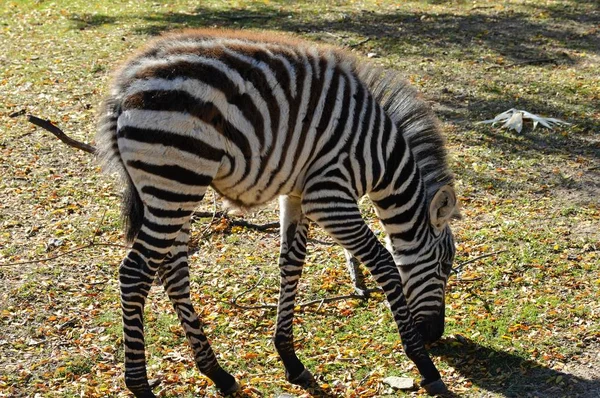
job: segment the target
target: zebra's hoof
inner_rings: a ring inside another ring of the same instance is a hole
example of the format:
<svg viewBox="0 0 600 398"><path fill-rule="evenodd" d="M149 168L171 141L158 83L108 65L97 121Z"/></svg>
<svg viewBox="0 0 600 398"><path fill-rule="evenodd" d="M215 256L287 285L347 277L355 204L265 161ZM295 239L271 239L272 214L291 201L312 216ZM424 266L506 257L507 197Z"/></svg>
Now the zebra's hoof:
<svg viewBox="0 0 600 398"><path fill-rule="evenodd" d="M301 373L301 374L296 377L292 379L290 378L288 379L290 383L304 387L311 386L315 384L316 382L312 373L305 368Z"/></svg>
<svg viewBox="0 0 600 398"><path fill-rule="evenodd" d="M361 298L359 299L366 300L370 298L370 292L366 287L364 288L355 287L354 290L355 290L355 294Z"/></svg>
<svg viewBox="0 0 600 398"><path fill-rule="evenodd" d="M238 381L234 381L233 385L225 389L220 390L220 391L223 396L228 396L240 390L240 385L236 382Z"/></svg>
<svg viewBox="0 0 600 398"><path fill-rule="evenodd" d="M444 382L440 379L439 379L435 381L424 385L423 384L421 385L426 391L429 395L439 395L444 394L448 392L448 390Z"/></svg>
<svg viewBox="0 0 600 398"><path fill-rule="evenodd" d="M135 390L131 390L131 391L134 395L137 398L156 398L156 395L152 392L150 388L146 388L148 389Z"/></svg>

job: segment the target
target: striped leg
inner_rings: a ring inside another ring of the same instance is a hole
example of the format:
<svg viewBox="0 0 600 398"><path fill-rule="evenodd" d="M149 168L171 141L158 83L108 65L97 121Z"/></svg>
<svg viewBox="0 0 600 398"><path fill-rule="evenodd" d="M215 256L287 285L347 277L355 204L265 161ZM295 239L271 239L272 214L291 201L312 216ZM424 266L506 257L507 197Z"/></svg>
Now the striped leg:
<svg viewBox="0 0 600 398"><path fill-rule="evenodd" d="M295 354L293 338L293 324L295 301L298 283L301 275L306 253L306 244L308 229L308 219L302 214L300 197L282 196L280 202L281 243L279 264L281 281L276 328L274 339L274 344L286 370L286 378L292 383L305 386L310 384L313 379L310 373L299 360Z"/></svg>
<svg viewBox="0 0 600 398"><path fill-rule="evenodd" d="M150 214L146 212L140 231L133 244L132 248L121 264L119 270L119 276L124 335L125 367L125 382L128 389L138 398L156 397L152 392L147 379L143 322L143 312L146 299L158 268L163 259L168 252L182 224L165 226L151 219Z"/></svg>
<svg viewBox="0 0 600 398"><path fill-rule="evenodd" d="M182 229L170 251L158 270L160 279L172 303L194 353L195 362L199 370L213 381L217 387L225 396L239 389L236 379L221 368L213 351L203 331L201 323L191 303L190 292L188 258L189 222Z"/></svg>
<svg viewBox="0 0 600 398"><path fill-rule="evenodd" d="M303 199L302 208L307 217L313 220L332 236L336 241L366 266L385 293L398 328L406 355L415 363L423 378L422 385L428 385L435 382L441 382L440 375L425 349L423 341L416 328L403 293L400 275L390 253L379 241L363 220L354 198L349 197L346 190L334 191L336 182L325 184L322 181L319 185L329 187L325 194L321 191L308 192Z"/></svg>

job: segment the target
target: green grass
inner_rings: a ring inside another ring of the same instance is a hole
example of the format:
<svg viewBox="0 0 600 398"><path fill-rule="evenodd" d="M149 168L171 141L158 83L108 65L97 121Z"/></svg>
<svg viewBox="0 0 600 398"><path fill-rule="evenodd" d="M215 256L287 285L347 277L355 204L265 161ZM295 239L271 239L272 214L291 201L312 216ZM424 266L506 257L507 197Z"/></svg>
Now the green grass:
<svg viewBox="0 0 600 398"><path fill-rule="evenodd" d="M600 143L599 10L593 2L567 0L490 3L423 1L400 2L382 1L186 1L153 2L21 0L0 3L0 38L3 44L0 73L0 264L52 257L92 241L121 245L118 187L113 177L102 175L90 156L65 146L21 119L7 116L21 110L51 120L76 139L92 142L97 110L114 67L150 37L166 30L199 27L270 29L296 34L309 40L344 46L361 56L375 54L371 62L401 71L423 94L439 116L446 134L464 218L454 224L460 263L494 251L501 253L466 264L459 279L453 276L448 287L446 338L430 350L449 387L467 397L593 395L600 391L595 355L600 348L600 245ZM97 246L42 262L0 267L0 396L86 397L127 396L122 377L121 315L118 299L117 266L125 251L118 246ZM277 268L278 234L235 228L207 228L208 218L193 225L192 297L221 363L243 382L247 396L305 393L287 383L271 342L275 318L274 310L240 310L229 302L244 292L240 305L275 304L279 282ZM342 301L299 311L295 330L300 358L339 396L390 396L381 379L392 374L419 378L414 366L403 353L392 318L380 295L368 301ZM161 376L162 397L214 396L216 389L195 369L179 323L161 288L152 288L146 315L150 375ZM341 249L319 242L328 239L315 226L300 291L299 301L352 293ZM476 124L512 107L574 123L551 131L526 125L520 134ZM276 204L245 217L258 224L277 220ZM360 207L380 238L384 237L367 200ZM47 248L50 239L62 238L62 246ZM212 211L212 197L208 197L201 210ZM587 374L577 364L593 365Z"/></svg>

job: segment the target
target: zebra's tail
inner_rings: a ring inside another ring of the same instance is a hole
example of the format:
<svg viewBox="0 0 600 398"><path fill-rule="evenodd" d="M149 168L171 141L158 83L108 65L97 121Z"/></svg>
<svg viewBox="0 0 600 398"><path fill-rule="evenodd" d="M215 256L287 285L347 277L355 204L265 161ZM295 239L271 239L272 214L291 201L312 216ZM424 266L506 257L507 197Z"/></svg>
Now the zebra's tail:
<svg viewBox="0 0 600 398"><path fill-rule="evenodd" d="M143 204L138 192L125 167L119 151L117 140L117 121L121 112L119 100L109 97L104 102L101 108L97 133L95 138L97 147L97 158L101 165L103 170L108 173L118 172L125 186L122 198L121 214L122 218L127 242L132 242L136 237L142 226L144 209Z"/></svg>

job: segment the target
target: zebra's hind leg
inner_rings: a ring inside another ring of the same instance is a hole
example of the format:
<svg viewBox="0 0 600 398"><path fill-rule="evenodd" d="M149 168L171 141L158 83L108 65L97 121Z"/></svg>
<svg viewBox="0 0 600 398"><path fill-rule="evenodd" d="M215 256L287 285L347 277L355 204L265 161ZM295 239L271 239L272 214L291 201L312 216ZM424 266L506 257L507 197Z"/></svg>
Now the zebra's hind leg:
<svg viewBox="0 0 600 398"><path fill-rule="evenodd" d="M138 398L150 398L155 397L148 382L146 368L143 312L146 299L159 266L168 252L180 229L182 224L163 225L155 220L146 208L141 227L133 243L132 248L122 262L119 268L119 277L123 322L125 366L125 382L128 389Z"/></svg>
<svg viewBox="0 0 600 398"><path fill-rule="evenodd" d="M280 199L280 231L281 239L279 265L280 273L280 288L276 328L274 339L274 344L285 368L287 381L306 387L311 385L314 381L312 374L305 368L295 353L293 337L293 325L295 301L298 283L301 275L306 253L306 245L308 229L308 220L303 214L301 208L301 198L283 195Z"/></svg>
<svg viewBox="0 0 600 398"><path fill-rule="evenodd" d="M221 368L213 351L203 331L201 323L190 299L190 291L188 257L189 221L182 229L179 235L173 244L169 253L159 268L158 271L161 282L170 299L184 330L189 343L193 351L196 364L199 370L213 381L222 394L227 395L240 389L234 377Z"/></svg>
<svg viewBox="0 0 600 398"><path fill-rule="evenodd" d="M322 183L314 185L317 187L326 185L328 189L326 198L320 190L312 189L309 181L302 202L302 212L320 226L337 242L365 265L385 294L399 331L405 353L414 362L423 378L422 384L430 394L445 392L446 388L438 371L428 355L423 341L415 325L402 290L400 274L393 260L391 253L381 244L362 218L355 199L349 196L346 189L340 188L339 192L334 190L336 183L326 184Z"/></svg>

